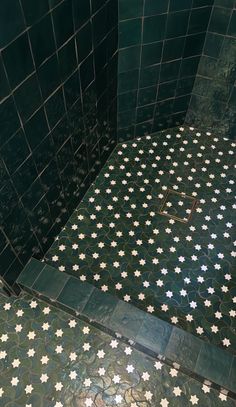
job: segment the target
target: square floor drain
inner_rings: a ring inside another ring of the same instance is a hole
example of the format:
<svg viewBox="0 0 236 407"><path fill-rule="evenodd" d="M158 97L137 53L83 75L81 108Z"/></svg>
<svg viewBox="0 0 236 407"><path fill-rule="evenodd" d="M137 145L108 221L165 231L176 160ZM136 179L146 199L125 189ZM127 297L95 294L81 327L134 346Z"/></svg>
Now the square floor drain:
<svg viewBox="0 0 236 407"><path fill-rule="evenodd" d="M177 192L171 189L167 189L165 196L160 207L159 214L163 215L178 221L185 223L189 222L196 207L198 201L193 196L189 196L184 193Z"/></svg>

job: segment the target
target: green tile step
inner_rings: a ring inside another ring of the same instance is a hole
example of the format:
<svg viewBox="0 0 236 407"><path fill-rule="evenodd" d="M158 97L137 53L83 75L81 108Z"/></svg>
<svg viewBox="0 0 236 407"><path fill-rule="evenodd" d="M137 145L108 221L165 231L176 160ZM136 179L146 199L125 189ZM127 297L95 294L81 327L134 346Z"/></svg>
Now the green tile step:
<svg viewBox="0 0 236 407"><path fill-rule="evenodd" d="M108 332L114 336L119 334L124 341L129 341L139 349L148 354L173 363L189 375L194 377L201 381L211 382L215 387L225 389L236 398L236 359L233 354L202 340L187 332L143 311L138 308L101 291L94 286L59 271L44 263L32 258L27 264L18 278L17 282L23 290L42 297L48 302L52 302L64 310L95 325L103 331Z"/></svg>

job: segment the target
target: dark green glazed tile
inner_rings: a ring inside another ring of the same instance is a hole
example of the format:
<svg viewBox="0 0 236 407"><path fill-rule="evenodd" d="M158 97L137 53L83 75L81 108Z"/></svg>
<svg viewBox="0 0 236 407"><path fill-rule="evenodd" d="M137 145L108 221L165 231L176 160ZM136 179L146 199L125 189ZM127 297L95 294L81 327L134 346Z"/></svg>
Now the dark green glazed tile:
<svg viewBox="0 0 236 407"><path fill-rule="evenodd" d="M65 98L66 102L67 109L71 109L70 108L77 100L80 96L80 88L79 77L79 73L80 72L76 71L75 72L65 83L63 87L64 89ZM80 114L80 110L78 108L78 114Z"/></svg>
<svg viewBox="0 0 236 407"><path fill-rule="evenodd" d="M23 286L29 287L30 288L33 284L39 275L42 270L45 266L45 264L33 258L32 257L22 271L17 280L17 282Z"/></svg>
<svg viewBox="0 0 236 407"><path fill-rule="evenodd" d="M197 361L201 346L203 342L199 339L192 335L178 328L174 327L172 330L171 336L165 351L165 356L172 361L176 362L185 367L193 371Z"/></svg>
<svg viewBox="0 0 236 407"><path fill-rule="evenodd" d="M153 0L145 0L144 15L146 16L150 16L152 15L166 13L168 9L168 1L164 0L157 0L159 1Z"/></svg>
<svg viewBox="0 0 236 407"><path fill-rule="evenodd" d="M81 0L73 0L73 15L75 30L79 29L90 17L90 0L84 0L82 3Z"/></svg>
<svg viewBox="0 0 236 407"><path fill-rule="evenodd" d="M175 113L183 111L187 111L189 104L191 95L184 95L186 96L177 97L175 98L173 106L173 112Z"/></svg>
<svg viewBox="0 0 236 407"><path fill-rule="evenodd" d="M19 195L22 196L28 189L37 177L37 170L35 166L35 164L31 155L27 158L27 159L17 170L12 177L14 185Z"/></svg>
<svg viewBox="0 0 236 407"><path fill-rule="evenodd" d="M122 301L119 301L115 309L108 322L108 327L114 330L127 338L134 340L145 317L145 313L134 307Z"/></svg>
<svg viewBox="0 0 236 407"><path fill-rule="evenodd" d="M230 21L227 33L228 35L233 36L235 37L236 35L236 10L233 10Z"/></svg>
<svg viewBox="0 0 236 407"><path fill-rule="evenodd" d="M139 67L140 55L140 46L133 46L135 47L130 47L119 51L119 61L118 63L119 65L118 71L119 69L119 73L125 72L131 70L133 70Z"/></svg>
<svg viewBox="0 0 236 407"><path fill-rule="evenodd" d="M25 26L23 16L20 5L19 0L12 0L10 3L9 0L2 0L0 4L0 48L2 48L10 42L25 29Z"/></svg>
<svg viewBox="0 0 236 407"><path fill-rule="evenodd" d="M1 155L7 167L10 174L13 174L18 167L22 164L30 153L29 147L28 147L24 133L21 129L5 144L1 151Z"/></svg>
<svg viewBox="0 0 236 407"><path fill-rule="evenodd" d="M89 55L83 62L80 67L80 78L82 91L84 92L87 87L88 89L88 87L94 79L94 69L93 56L91 55Z"/></svg>
<svg viewBox="0 0 236 407"><path fill-rule="evenodd" d="M235 0L215 0L214 4L215 6L219 6L232 9L234 6L235 8Z"/></svg>
<svg viewBox="0 0 236 407"><path fill-rule="evenodd" d="M163 56L162 61L165 62L181 58L183 53L183 49L185 44L185 39L186 38L182 37L180 38L179 38L167 40L164 43Z"/></svg>
<svg viewBox="0 0 236 407"><path fill-rule="evenodd" d="M155 85L158 83L160 68L161 64L147 67L141 69L140 74L140 87L142 88L150 86Z"/></svg>
<svg viewBox="0 0 236 407"><path fill-rule="evenodd" d="M182 60L180 74L181 77L194 76L197 71L198 66L200 58L199 56L195 57L195 56L193 57L185 58Z"/></svg>
<svg viewBox="0 0 236 407"><path fill-rule="evenodd" d="M167 19L166 38L172 38L186 35L187 30L188 26L189 12L188 10L184 11L169 13Z"/></svg>
<svg viewBox="0 0 236 407"><path fill-rule="evenodd" d="M118 85L118 93L121 93L133 90L138 88L139 70L137 69L135 70L129 71L119 74Z"/></svg>
<svg viewBox="0 0 236 407"><path fill-rule="evenodd" d="M119 12L120 20L124 20L132 18L135 16L136 17L141 17L143 14L143 4L144 0L119 0Z"/></svg>
<svg viewBox="0 0 236 407"><path fill-rule="evenodd" d="M228 387L231 391L235 392L236 390L236 357L234 356L230 370L230 373L228 381Z"/></svg>
<svg viewBox="0 0 236 407"><path fill-rule="evenodd" d="M130 110L136 107L137 99L137 90L135 91L136 90L120 94L118 98L118 110L119 112L127 110Z"/></svg>
<svg viewBox="0 0 236 407"><path fill-rule="evenodd" d="M53 55L50 59L46 60L46 62L42 65L40 67L38 71L38 75L39 81L43 96L45 99L49 97L50 94L59 86L60 82L59 68L57 59L56 55Z"/></svg>
<svg viewBox="0 0 236 407"><path fill-rule="evenodd" d="M138 95L138 106L141 106L149 104L154 103L156 99L157 88L156 86L152 86L150 87L144 88L139 90Z"/></svg>
<svg viewBox="0 0 236 407"><path fill-rule="evenodd" d="M178 77L179 70L180 66L180 60L176 60L176 61L164 63L161 64L160 81L161 82L166 82L177 79Z"/></svg>
<svg viewBox="0 0 236 407"><path fill-rule="evenodd" d="M72 0L66 0L61 3L58 7L53 10L52 14L53 18L53 22L56 40L56 43L58 48L62 46L73 34L74 30L73 28L72 11Z"/></svg>
<svg viewBox="0 0 236 407"><path fill-rule="evenodd" d="M45 194L45 190L44 190L39 178L38 177L22 197L22 204L28 209L26 210L32 211L37 204L43 197Z"/></svg>
<svg viewBox="0 0 236 407"><path fill-rule="evenodd" d="M63 96L62 88L59 88L47 101L45 105L46 111L47 116L50 128L52 129L56 124L63 116L65 113L64 97Z"/></svg>
<svg viewBox="0 0 236 407"><path fill-rule="evenodd" d="M155 104L151 104L151 105L144 106L137 108L137 123L140 123L151 120L153 117L155 106Z"/></svg>
<svg viewBox="0 0 236 407"><path fill-rule="evenodd" d="M136 337L136 341L140 344L155 352L159 354L164 355L166 347L170 337L172 330L172 326L166 322L154 317L149 315L145 315L145 317Z"/></svg>
<svg viewBox="0 0 236 407"><path fill-rule="evenodd" d="M0 254L1 267L1 271L0 275L2 276L5 274L6 270L8 270L10 266L14 261L16 258L16 256L9 244L8 244Z"/></svg>
<svg viewBox="0 0 236 407"><path fill-rule="evenodd" d="M118 126L122 128L123 127L128 127L134 124L135 122L136 113L136 109L132 109L127 111L121 112L118 113Z"/></svg>
<svg viewBox="0 0 236 407"><path fill-rule="evenodd" d="M34 68L27 34L25 33L19 37L4 50L2 54L5 65L10 83L12 89L21 82L32 72ZM14 60L14 64L12 63Z"/></svg>
<svg viewBox="0 0 236 407"><path fill-rule="evenodd" d="M70 277L64 273L61 273L57 270L50 266L46 265L41 272L36 280L32 286L33 287L31 288L39 293L49 297L50 298L56 299L66 284Z"/></svg>
<svg viewBox="0 0 236 407"><path fill-rule="evenodd" d="M47 165L51 162L54 157L55 153L55 147L52 138L51 134L48 134L36 147L33 152L33 158L39 173L45 169Z"/></svg>
<svg viewBox="0 0 236 407"><path fill-rule="evenodd" d="M194 371L198 374L211 381L213 381L223 386L227 386L229 378L230 370L232 364L233 356L228 352L216 347L216 346L210 344L204 343L201 348L198 359L195 366Z"/></svg>
<svg viewBox="0 0 236 407"><path fill-rule="evenodd" d="M151 43L163 40L165 37L166 14L160 14L162 15L158 15L144 18L143 37L143 42L144 44L149 43Z"/></svg>
<svg viewBox="0 0 236 407"><path fill-rule="evenodd" d="M41 0L38 2L33 2L30 0L23 0L21 1L23 9L26 22L28 26L32 25L35 21L39 20L42 16L48 12L49 8L48 1L46 0Z"/></svg>
<svg viewBox="0 0 236 407"><path fill-rule="evenodd" d="M162 50L163 42L156 42L158 43L148 44L143 46L142 49L142 53L141 66L142 68L156 64L160 63L162 54Z"/></svg>
<svg viewBox="0 0 236 407"><path fill-rule="evenodd" d="M15 133L20 126L20 124L15 105L12 96L8 97L3 103L0 104L0 115L1 119L0 124L0 147Z"/></svg>
<svg viewBox="0 0 236 407"><path fill-rule="evenodd" d="M106 22L108 18L108 12L107 7L103 7L93 16L92 20L93 30L93 37L94 47L96 47L102 40L107 34L106 24L103 23Z"/></svg>
<svg viewBox="0 0 236 407"><path fill-rule="evenodd" d="M6 75L3 65L2 58L0 55L0 99L2 99L7 96L10 92L10 91Z"/></svg>
<svg viewBox="0 0 236 407"><path fill-rule="evenodd" d="M37 23L33 25L29 31L29 34L33 53L36 66L42 65L43 61L54 53L56 48L53 33L52 23L51 20L51 16L47 15Z"/></svg>
<svg viewBox="0 0 236 407"><path fill-rule="evenodd" d="M159 85L158 90L157 99L158 101L163 100L170 98L173 98L175 94L176 84L178 82L174 81L169 81L171 82L162 83Z"/></svg>
<svg viewBox="0 0 236 407"><path fill-rule="evenodd" d="M187 0L170 0L169 8L169 12L178 11L182 10L189 9L191 5L189 1Z"/></svg>
<svg viewBox="0 0 236 407"><path fill-rule="evenodd" d="M93 46L92 41L92 25L90 21L88 21L86 25L82 28L79 31L76 37L77 49L78 56L79 62L82 62L88 56L91 51Z"/></svg>
<svg viewBox="0 0 236 407"><path fill-rule="evenodd" d="M49 131L49 130L44 109L42 106L24 125L24 128L26 137L29 144L32 150L42 141Z"/></svg>
<svg viewBox="0 0 236 407"><path fill-rule="evenodd" d="M58 296L57 299L58 302L63 304L71 308L77 312L81 312L85 305L89 300L90 297L92 293L95 288L91 285L86 283L81 283L78 279L71 277L70 277L63 289Z"/></svg>
<svg viewBox="0 0 236 407"><path fill-rule="evenodd" d="M208 26L210 16L211 12L211 7L203 7L205 8L193 9L191 12L189 23L188 34L193 34L199 32L206 31Z"/></svg>
<svg viewBox="0 0 236 407"><path fill-rule="evenodd" d="M205 38L205 34L203 33L199 33L201 34L195 34L187 37L186 40L184 51L184 57L189 57L191 56L200 55L202 52L203 47Z"/></svg>
<svg viewBox="0 0 236 407"><path fill-rule="evenodd" d="M19 114L23 123L37 110L42 103L42 100L38 82L37 79L36 74L34 74L24 82L16 89L14 93L14 97Z"/></svg>
<svg viewBox="0 0 236 407"><path fill-rule="evenodd" d="M208 31L213 32L215 32L219 34L225 34L230 20L231 10L229 10L225 8L217 7L213 7L213 9L210 20L209 24Z"/></svg>
<svg viewBox="0 0 236 407"><path fill-rule="evenodd" d="M139 44L141 41L141 36L142 22L141 18L138 18L129 20L119 22L119 46L120 48L124 48L135 45Z"/></svg>
<svg viewBox="0 0 236 407"><path fill-rule="evenodd" d="M210 56L214 58L218 58L223 42L224 38L223 35L219 35L214 33L207 33L204 47L204 54Z"/></svg>
<svg viewBox="0 0 236 407"><path fill-rule="evenodd" d="M95 288L90 297L82 312L85 315L89 318L98 322L105 325L105 326L113 312L118 302L118 298L114 297Z"/></svg>

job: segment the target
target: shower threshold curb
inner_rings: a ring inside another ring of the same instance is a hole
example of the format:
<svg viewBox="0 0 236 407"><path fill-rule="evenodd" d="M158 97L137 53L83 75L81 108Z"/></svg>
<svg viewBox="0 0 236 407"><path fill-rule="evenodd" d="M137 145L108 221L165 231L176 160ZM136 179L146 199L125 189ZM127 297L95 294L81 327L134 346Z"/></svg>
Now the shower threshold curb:
<svg viewBox="0 0 236 407"><path fill-rule="evenodd" d="M183 372L192 377L223 392L236 399L236 356L225 350L204 341L185 331L142 310L98 289L92 285L81 281L75 277L71 276L35 259L31 258L16 281L23 290L39 297L65 311L81 319L90 323L99 329L113 336L119 337L141 351L153 357L163 360L168 364L172 364Z"/></svg>

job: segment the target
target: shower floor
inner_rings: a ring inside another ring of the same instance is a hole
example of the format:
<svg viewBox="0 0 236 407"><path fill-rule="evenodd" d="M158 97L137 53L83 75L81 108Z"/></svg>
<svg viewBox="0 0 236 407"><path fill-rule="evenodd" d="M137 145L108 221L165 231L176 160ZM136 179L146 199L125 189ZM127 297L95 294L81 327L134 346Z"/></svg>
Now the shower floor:
<svg viewBox="0 0 236 407"><path fill-rule="evenodd" d="M207 385L200 383L173 367L144 355L129 345L122 343L119 339L112 337L77 319L71 318L63 312L43 302L28 295L23 295L18 299L11 298L6 301L0 294L0 325L1 329L0 340L0 406L9 407L110 407L148 407L152 406L169 407L173 406L178 407L197 405L207 407L236 407L236 402L227 396L227 392L220 393Z"/></svg>
<svg viewBox="0 0 236 407"><path fill-rule="evenodd" d="M235 230L234 223L236 207L234 193L235 189L234 174L235 143L226 139L220 139L209 133L199 132L191 127L167 130L158 134L141 138L118 145L94 183L46 255L45 260L61 271L71 274L138 307L232 352L236 354L236 275L233 269L236 253L234 238Z"/></svg>

